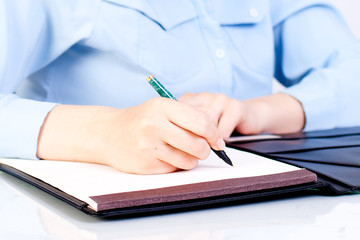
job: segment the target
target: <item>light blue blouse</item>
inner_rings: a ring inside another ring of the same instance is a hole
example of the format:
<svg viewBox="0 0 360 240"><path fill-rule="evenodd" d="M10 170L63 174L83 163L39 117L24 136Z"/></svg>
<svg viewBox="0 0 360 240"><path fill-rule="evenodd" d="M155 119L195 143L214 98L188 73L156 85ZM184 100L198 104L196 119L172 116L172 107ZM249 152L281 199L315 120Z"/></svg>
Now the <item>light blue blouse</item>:
<svg viewBox="0 0 360 240"><path fill-rule="evenodd" d="M306 130L356 125L360 124L360 44L351 33L337 11L325 1L315 0L170 0L34 0L30 1L14 0L0 1L0 156L11 157L36 158L36 152L38 132L48 112L57 104L103 105L123 108L139 104L158 95L145 81L149 74L153 74L177 97L187 92L204 92L223 93L233 98L244 99L271 94L273 77L286 86L285 92L297 98L303 105L306 115Z"/></svg>

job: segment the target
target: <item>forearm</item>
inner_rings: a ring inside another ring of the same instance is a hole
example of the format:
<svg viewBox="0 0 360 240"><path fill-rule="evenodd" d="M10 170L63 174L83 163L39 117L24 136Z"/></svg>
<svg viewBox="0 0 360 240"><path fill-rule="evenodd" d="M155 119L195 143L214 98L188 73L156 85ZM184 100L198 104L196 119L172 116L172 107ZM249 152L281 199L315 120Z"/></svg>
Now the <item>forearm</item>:
<svg viewBox="0 0 360 240"><path fill-rule="evenodd" d="M49 113L44 122L39 135L38 142L37 156L42 159L77 161L97 163L103 163L105 158L100 156L99 152L103 152L104 147L102 139L106 137L106 131L104 131L104 125L109 124L110 118L116 110L112 108L95 106L58 105Z"/></svg>

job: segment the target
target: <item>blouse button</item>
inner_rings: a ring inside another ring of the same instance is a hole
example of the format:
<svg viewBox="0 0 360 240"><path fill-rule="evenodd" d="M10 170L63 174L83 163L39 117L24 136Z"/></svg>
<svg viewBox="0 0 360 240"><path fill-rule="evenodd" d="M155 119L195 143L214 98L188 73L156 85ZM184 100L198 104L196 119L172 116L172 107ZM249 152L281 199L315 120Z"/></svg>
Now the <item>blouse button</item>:
<svg viewBox="0 0 360 240"><path fill-rule="evenodd" d="M216 50L215 55L219 58L224 58L225 56L225 51L222 49L220 48Z"/></svg>
<svg viewBox="0 0 360 240"><path fill-rule="evenodd" d="M259 13L257 9L255 8L251 8L249 11L250 16L254 18L255 18L259 16Z"/></svg>

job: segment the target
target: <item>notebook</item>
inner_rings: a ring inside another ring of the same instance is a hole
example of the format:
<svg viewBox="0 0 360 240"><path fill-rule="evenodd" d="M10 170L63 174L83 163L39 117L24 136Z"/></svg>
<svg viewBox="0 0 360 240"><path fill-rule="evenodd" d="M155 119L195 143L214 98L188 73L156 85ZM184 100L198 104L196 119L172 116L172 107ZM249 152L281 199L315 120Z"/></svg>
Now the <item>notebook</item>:
<svg viewBox="0 0 360 240"><path fill-rule="evenodd" d="M287 192L302 191L306 189L320 186L316 174L303 168L294 166L255 154L226 147L227 154L233 162L233 167L226 164L213 153L206 159L200 161L197 167L188 171L178 171L173 173L152 175L140 175L124 173L107 166L97 164L43 160L10 159L0 158L0 169L29 183L70 204L88 214L101 217L125 216L168 211L179 211L225 203L235 203L240 200L282 194Z"/></svg>

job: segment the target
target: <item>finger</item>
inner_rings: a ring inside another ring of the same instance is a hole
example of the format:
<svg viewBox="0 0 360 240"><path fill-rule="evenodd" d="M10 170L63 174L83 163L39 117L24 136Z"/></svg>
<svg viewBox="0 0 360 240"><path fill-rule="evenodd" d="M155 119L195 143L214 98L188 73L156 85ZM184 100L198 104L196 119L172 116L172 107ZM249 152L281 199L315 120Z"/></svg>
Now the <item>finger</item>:
<svg viewBox="0 0 360 240"><path fill-rule="evenodd" d="M188 93L183 96L183 102L190 105L198 107L198 109L204 111L210 115L211 116L216 115L216 119L219 120L225 107L227 106L227 102L231 99L222 94L214 94L206 93L196 94ZM217 121L216 121L217 124L219 122Z"/></svg>
<svg viewBox="0 0 360 240"><path fill-rule="evenodd" d="M200 106L207 107L212 99L210 98L212 98L210 93L202 93L198 94L192 93L187 93L185 94L179 98L179 101L193 106Z"/></svg>
<svg viewBox="0 0 360 240"><path fill-rule="evenodd" d="M181 102L187 103L189 104L191 103L194 96L196 96L196 94L194 93L185 93L185 94L181 96L178 100Z"/></svg>
<svg viewBox="0 0 360 240"><path fill-rule="evenodd" d="M203 159L207 158L210 153L210 147L207 141L203 138L193 133L174 124L170 123L164 125L162 130L167 133L162 135L161 137L163 141L173 147L198 159Z"/></svg>
<svg viewBox="0 0 360 240"><path fill-rule="evenodd" d="M214 94L214 95L211 99L209 106L218 116L219 121L226 108L228 108L230 103L232 102L232 99L222 94Z"/></svg>
<svg viewBox="0 0 360 240"><path fill-rule="evenodd" d="M222 138L226 138L229 137L233 130L234 130L240 114L239 104L237 100L232 99L222 94L217 94L203 93L195 95L192 94L184 96L189 98L185 100L188 101L192 100L192 103L198 104L202 102L207 104L207 107L198 107L198 109L208 114L214 121L217 125Z"/></svg>
<svg viewBox="0 0 360 240"><path fill-rule="evenodd" d="M159 159L154 159L156 160L151 160L151 163L143 164L145 165L141 166L137 165L131 172L131 170L128 172L132 173L144 175L153 174L161 174L173 172L177 171L179 168L176 167L171 164L168 163Z"/></svg>
<svg viewBox="0 0 360 240"><path fill-rule="evenodd" d="M219 120L218 127L222 137L225 139L229 137L232 133L240 121L241 118L246 114L243 107L241 107L241 102L232 99L228 101L228 103L224 109L222 114Z"/></svg>
<svg viewBox="0 0 360 240"><path fill-rule="evenodd" d="M198 162L198 158L195 157L189 154L171 146L165 143L159 148L159 150L158 159L168 164L169 164L178 169L188 170L192 169L196 166Z"/></svg>
<svg viewBox="0 0 360 240"><path fill-rule="evenodd" d="M199 106L201 107L196 108L200 111L206 114L212 122L213 124L217 125L219 121L220 114L213 110L215 109L207 107L203 107Z"/></svg>
<svg viewBox="0 0 360 240"><path fill-rule="evenodd" d="M167 113L169 120L178 126L187 130L197 135L206 139L210 146L218 150L223 146L219 142L221 139L220 134L217 128L217 125L213 123L210 117L205 113L194 108L186 104L178 103L176 108L168 108Z"/></svg>
<svg viewBox="0 0 360 240"><path fill-rule="evenodd" d="M123 172L135 174L139 174L143 175L150 174L156 174L169 173L178 170L178 168L164 161L159 160L156 156L153 149L150 153L148 150L147 154L140 157L136 155L130 156L124 162L122 157L112 157L108 162L110 166Z"/></svg>

